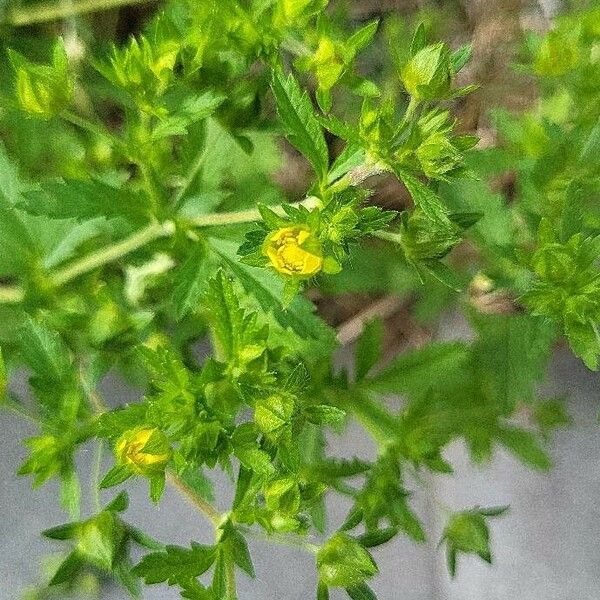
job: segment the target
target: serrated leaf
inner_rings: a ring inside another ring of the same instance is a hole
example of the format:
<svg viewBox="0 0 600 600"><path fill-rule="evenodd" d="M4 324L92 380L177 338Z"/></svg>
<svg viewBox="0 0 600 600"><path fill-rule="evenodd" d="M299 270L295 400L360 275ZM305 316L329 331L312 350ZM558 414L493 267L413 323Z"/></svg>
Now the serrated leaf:
<svg viewBox="0 0 600 600"><path fill-rule="evenodd" d="M445 226L449 225L448 210L443 203L440 197L418 179L403 168L393 167L394 172L398 178L402 181L408 190L415 204L433 221Z"/></svg>
<svg viewBox="0 0 600 600"><path fill-rule="evenodd" d="M210 273L208 254L203 245L197 245L180 268L176 272L173 283L173 291L171 299L174 307L176 316L179 321L190 313L198 308L202 295L206 290Z"/></svg>
<svg viewBox="0 0 600 600"><path fill-rule="evenodd" d="M548 470L552 465L551 461L547 453L541 446L536 436L532 432L515 427L505 427L500 429L496 435L498 441L514 454L519 459L530 466L543 471Z"/></svg>
<svg viewBox="0 0 600 600"><path fill-rule="evenodd" d="M398 356L390 365L374 376L364 381L368 388L383 394L419 393L445 385L449 386L451 381L459 381L463 376L463 372L469 360L469 349L463 342L449 342L445 343L432 343L415 350L410 350Z"/></svg>
<svg viewBox="0 0 600 600"><path fill-rule="evenodd" d="M536 385L544 375L554 336L552 329L541 319L525 315L473 315L473 322L480 335L473 348L474 363L482 386L499 405L504 413L510 413L518 403L527 403L533 401Z"/></svg>
<svg viewBox="0 0 600 600"><path fill-rule="evenodd" d="M305 408L304 413L308 421L316 425L326 425L337 426L342 425L346 417L346 412L343 410L333 406L327 405L313 405Z"/></svg>
<svg viewBox="0 0 600 600"><path fill-rule="evenodd" d="M234 530L228 538L228 541L231 546L231 548L233 559L236 565L252 578L256 577L255 571L247 543L243 535Z"/></svg>
<svg viewBox="0 0 600 600"><path fill-rule="evenodd" d="M145 220L148 207L146 199L140 194L135 194L130 191L116 188L100 181L84 180L68 180L56 182L45 182L36 190L30 191L23 194L23 200L17 205L32 215L44 215L54 219L66 219L73 218L79 221L102 217L108 218L123 217L134 222L141 222Z"/></svg>
<svg viewBox="0 0 600 600"><path fill-rule="evenodd" d="M134 573L143 578L147 585L165 582L172 584L186 584L189 580L199 576L208 570L216 560L216 551L214 547L192 542L190 549L174 545L166 546L165 551L146 555L133 569Z"/></svg>
<svg viewBox="0 0 600 600"><path fill-rule="evenodd" d="M20 332L21 354L27 365L40 379L55 382L59 382L71 376L71 362L68 350L57 333L50 330L43 325L28 317Z"/></svg>
<svg viewBox="0 0 600 600"><path fill-rule="evenodd" d="M302 91L296 80L291 73L286 77L281 70L273 70L272 89L276 99L278 112L283 123L289 140L307 159L313 167L320 180L325 181L327 173L329 159L327 146L319 123L315 115L313 107L306 93Z"/></svg>

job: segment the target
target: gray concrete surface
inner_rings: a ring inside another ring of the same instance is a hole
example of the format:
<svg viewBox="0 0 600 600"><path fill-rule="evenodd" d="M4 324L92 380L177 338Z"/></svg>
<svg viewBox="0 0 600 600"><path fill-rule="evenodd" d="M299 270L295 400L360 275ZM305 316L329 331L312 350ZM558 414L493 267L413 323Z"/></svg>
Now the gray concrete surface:
<svg viewBox="0 0 600 600"><path fill-rule="evenodd" d="M451 582L445 570L443 553L436 545L443 522L434 501L417 491L414 505L427 524L431 542L418 546L403 538L375 552L382 572L372 583L381 600L599 600L600 591L600 429L596 424L600 386L599 376L586 370L566 351L558 351L552 362L545 391L555 394L569 393L568 407L576 422L573 428L556 433L550 447L556 468L546 476L527 470L501 451L486 469L472 468L460 443L448 449L447 457L456 465L456 475L430 477L431 494L452 508L486 505L510 504L511 513L493 522L492 537L496 562L490 567L471 557L460 558L458 578ZM55 488L52 484L31 493L29 480L13 475L26 453L19 440L35 432L30 426L11 415L0 413L0 513L0 600L18 600L21 591L39 577L39 561L58 546L39 537L40 530L64 522L65 516L57 505ZM291 548L251 543L258 580L240 579L240 600L311 600L316 576L311 557ZM147 502L144 482L130 486L131 506L127 518L165 542L188 544L190 540L209 541L210 533L201 517L172 490L167 490L162 505L156 509ZM353 425L343 438L331 438L339 453L372 456L373 447ZM171 600L179 597L175 590L155 585L145 591L145 600ZM332 497L329 502L332 524L340 522L348 505ZM124 401L132 391L113 382L109 384L111 396ZM102 596L108 600L126 599L125 593L114 587ZM229 495L226 482L218 481L217 496ZM82 466L91 462L91 449L84 448L81 458Z"/></svg>

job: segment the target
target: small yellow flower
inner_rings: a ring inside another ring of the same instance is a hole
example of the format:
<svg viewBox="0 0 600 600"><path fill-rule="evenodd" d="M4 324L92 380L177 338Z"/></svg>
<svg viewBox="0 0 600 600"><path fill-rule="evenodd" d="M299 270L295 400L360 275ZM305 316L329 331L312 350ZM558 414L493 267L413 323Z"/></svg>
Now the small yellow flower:
<svg viewBox="0 0 600 600"><path fill-rule="evenodd" d="M279 272L285 275L309 278L322 270L323 260L319 241L306 226L296 225L282 228L271 233L266 239L263 245L263 252L269 259L272 266Z"/></svg>
<svg viewBox="0 0 600 600"><path fill-rule="evenodd" d="M128 431L121 436L116 445L115 452L120 463L129 467L137 474L148 476L163 471L166 464L169 460L171 455L170 447L166 436L156 428L142 428Z"/></svg>

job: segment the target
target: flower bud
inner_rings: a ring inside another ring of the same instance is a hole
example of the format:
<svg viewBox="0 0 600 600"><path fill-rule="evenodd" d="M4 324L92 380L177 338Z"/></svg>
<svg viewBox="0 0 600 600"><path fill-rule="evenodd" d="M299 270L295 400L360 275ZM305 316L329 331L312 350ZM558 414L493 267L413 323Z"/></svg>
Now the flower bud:
<svg viewBox="0 0 600 600"><path fill-rule="evenodd" d="M401 80L409 94L417 101L439 99L450 96L454 75L454 71L452 66L451 55L446 45L441 42L424 48L415 54L404 67L401 72Z"/></svg>
<svg viewBox="0 0 600 600"><path fill-rule="evenodd" d="M377 573L377 567L369 553L355 540L343 533L337 533L320 548L317 556L317 566L320 582L329 587L351 587L356 586Z"/></svg>
<svg viewBox="0 0 600 600"><path fill-rule="evenodd" d="M139 475L150 476L162 473L171 456L171 449L167 437L159 430L155 428L137 428L124 433L117 442L115 450L119 463L130 468Z"/></svg>
<svg viewBox="0 0 600 600"><path fill-rule="evenodd" d="M263 243L263 252L268 258L272 267L282 274L299 278L309 278L315 275L322 269L323 261L320 242L306 226L296 225L278 229L270 234Z"/></svg>
<svg viewBox="0 0 600 600"><path fill-rule="evenodd" d="M450 222L445 226L443 224L434 222L419 210L415 210L409 216L405 216L401 226L401 243L407 258L417 261L431 259L440 259L449 253L451 249L459 243L461 239L457 228Z"/></svg>

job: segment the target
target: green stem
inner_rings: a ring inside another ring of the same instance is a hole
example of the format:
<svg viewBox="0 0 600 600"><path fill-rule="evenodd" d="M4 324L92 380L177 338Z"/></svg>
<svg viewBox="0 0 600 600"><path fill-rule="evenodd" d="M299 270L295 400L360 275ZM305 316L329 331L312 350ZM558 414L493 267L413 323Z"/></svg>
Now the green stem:
<svg viewBox="0 0 600 600"><path fill-rule="evenodd" d="M167 481L171 484L201 512L209 519L215 528L220 524L222 517L220 513L208 502L202 498L189 487L177 474L172 471L168 471L166 475Z"/></svg>
<svg viewBox="0 0 600 600"><path fill-rule="evenodd" d="M121 140L109 132L100 124L93 123L87 119L69 111L63 111L60 116L64 120L80 128L106 140L115 146L116 146L125 151L127 147L124 141Z"/></svg>
<svg viewBox="0 0 600 600"><path fill-rule="evenodd" d="M151 242L163 237L170 237L176 232L176 226L171 220L160 223L153 223L121 241L96 251L58 270L49 276L49 281L53 286L58 287L82 275L125 256ZM260 212L256 209L203 215L188 220L187 224L191 227L201 228L255 222L261 219ZM351 185L357 185L369 177L386 170L385 166L378 164L368 166L362 165L348 173L331 187L335 191ZM25 298L25 290L17 286L0 287L0 304L18 304ZM311 209L319 205L320 201L317 197L311 196L293 206ZM398 234L381 231L372 234L376 237L397 243L399 239ZM286 216L282 206L270 208L279 215Z"/></svg>
<svg viewBox="0 0 600 600"><path fill-rule="evenodd" d="M100 478L102 466L104 445L103 440L99 440L97 444L95 459L93 464L91 480L92 496L95 508L97 512L101 512L100 483Z"/></svg>
<svg viewBox="0 0 600 600"><path fill-rule="evenodd" d="M217 213L199 216L189 220L191 226L200 228L224 225L248 223L258 221L262 218L258 209L249 209L249 210L233 212ZM314 196L310 196L304 200L293 205L297 207L303 206L309 209L316 207L319 204L320 200ZM282 206L268 207L282 217L286 214Z"/></svg>
<svg viewBox="0 0 600 600"><path fill-rule="evenodd" d="M397 418L391 414L389 410L379 402L374 400L366 393L349 394L349 397L353 399L342 404L344 408L353 414L358 421L373 437L377 442L380 448L380 452L385 451L390 443L398 437L399 429L399 424Z"/></svg>
<svg viewBox="0 0 600 600"><path fill-rule="evenodd" d="M41 2L37 4L21 7L14 8L8 11L6 20L6 24L17 27L67 18L82 14L108 10L124 6L149 3L154 0L78 0L80 1L66 2L50 5L46 2Z"/></svg>
<svg viewBox="0 0 600 600"><path fill-rule="evenodd" d="M148 243L163 237L169 237L175 233L175 226L173 222L167 221L163 223L154 223L150 225L129 237L106 248L101 249L55 272L50 278L51 285L58 287L81 275L114 261L144 246Z"/></svg>
<svg viewBox="0 0 600 600"><path fill-rule="evenodd" d="M274 543L285 546L299 548L311 554L316 554L319 550L319 546L306 540L299 536L286 535L276 534L266 535L256 531L249 527L238 525L238 529L246 536L252 539L266 543Z"/></svg>
<svg viewBox="0 0 600 600"><path fill-rule="evenodd" d="M227 555L225 577L226 575L226 596L227 600L237 600L237 588L236 581L235 564L233 556L230 551Z"/></svg>

